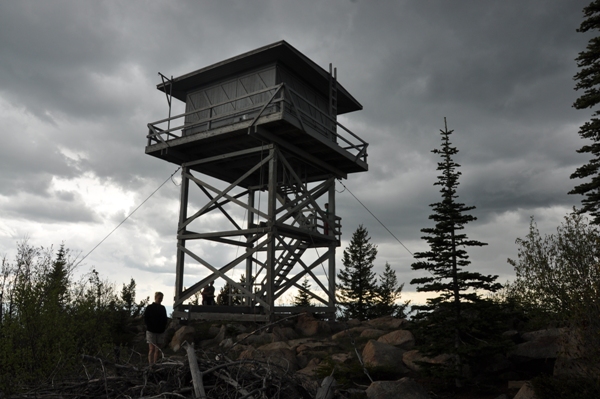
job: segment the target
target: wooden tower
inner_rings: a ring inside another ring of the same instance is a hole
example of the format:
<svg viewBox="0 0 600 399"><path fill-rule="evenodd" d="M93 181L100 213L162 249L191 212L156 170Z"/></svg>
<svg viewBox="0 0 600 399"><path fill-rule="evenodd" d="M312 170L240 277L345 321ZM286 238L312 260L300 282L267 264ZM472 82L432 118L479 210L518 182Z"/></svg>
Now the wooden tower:
<svg viewBox="0 0 600 399"><path fill-rule="evenodd" d="M345 178L350 173L367 171L367 143L337 122L338 115L362 109L361 105L337 82L335 69L324 70L286 42L280 41L173 79L164 78L157 88L165 93L170 106L172 97L185 102L185 113L170 117L148 125L146 153L182 167L182 177L177 246L174 316L182 318L253 320L266 321L278 315L306 310L335 316L335 250L340 244L340 218L336 215L335 180ZM227 284L227 301L224 305L206 306L189 304L213 280L217 292ZM303 290L311 299L311 307L288 306L296 290ZM305 277L310 287L307 291L302 287Z"/></svg>

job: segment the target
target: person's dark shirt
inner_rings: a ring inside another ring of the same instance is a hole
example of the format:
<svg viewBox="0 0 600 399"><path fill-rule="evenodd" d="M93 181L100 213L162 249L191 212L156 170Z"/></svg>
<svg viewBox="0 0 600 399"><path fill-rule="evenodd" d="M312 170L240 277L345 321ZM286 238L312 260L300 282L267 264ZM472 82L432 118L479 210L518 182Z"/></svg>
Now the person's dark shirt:
<svg viewBox="0 0 600 399"><path fill-rule="evenodd" d="M144 313L144 321L148 331L154 333L161 334L165 332L167 325L168 320L166 310L166 308L160 304L156 303L151 303L153 304L148 305Z"/></svg>

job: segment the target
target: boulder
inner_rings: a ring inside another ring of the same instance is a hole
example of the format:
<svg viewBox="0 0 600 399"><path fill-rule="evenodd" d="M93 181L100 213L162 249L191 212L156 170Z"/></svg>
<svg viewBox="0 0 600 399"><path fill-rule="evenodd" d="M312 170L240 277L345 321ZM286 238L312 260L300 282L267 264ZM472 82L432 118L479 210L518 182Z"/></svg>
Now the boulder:
<svg viewBox="0 0 600 399"><path fill-rule="evenodd" d="M399 373L408 373L409 371L403 363L402 358L405 351L390 345L373 340L370 340L365 346L362 353L363 362L368 366L373 367L378 367L393 368Z"/></svg>
<svg viewBox="0 0 600 399"><path fill-rule="evenodd" d="M525 341L534 341L542 339L553 338L558 338L562 336L566 332L566 328L550 328L548 329L544 329L525 333L521 334L521 338Z"/></svg>
<svg viewBox="0 0 600 399"><path fill-rule="evenodd" d="M307 342L300 345L296 347L296 352L301 353L307 351L327 351L331 348L336 348L338 347L337 343L328 341L314 341L312 342Z"/></svg>
<svg viewBox="0 0 600 399"><path fill-rule="evenodd" d="M560 335L556 333L556 329L551 329L549 330L537 331L533 333L522 334L522 338L526 341L517 345L509 353L509 358L518 361L526 361L530 359L555 359L559 353L560 347ZM547 335L543 333L547 331Z"/></svg>
<svg viewBox="0 0 600 399"><path fill-rule="evenodd" d="M295 350L300 346L306 343L313 342L315 342L314 338L306 337L304 338L295 339L287 341L287 343L290 347L290 349Z"/></svg>
<svg viewBox="0 0 600 399"><path fill-rule="evenodd" d="M190 326L183 326L178 329L175 333L169 345L173 351L177 352L186 340L190 344L194 343L195 329Z"/></svg>
<svg viewBox="0 0 600 399"><path fill-rule="evenodd" d="M362 332L368 328L369 327L363 326L357 326L359 327L354 327L347 329L335 334L331 337L333 341L334 340L339 340L344 338L349 337L357 338Z"/></svg>
<svg viewBox="0 0 600 399"><path fill-rule="evenodd" d="M405 330L397 330L382 336L378 338L378 341L384 343L391 345L400 347L407 350L413 349L415 344L415 340L414 336L411 331Z"/></svg>
<svg viewBox="0 0 600 399"><path fill-rule="evenodd" d="M405 399L430 399L430 397L426 390L419 384L411 378L405 377L396 381L375 381L366 389L367 399L396 399L400 398Z"/></svg>
<svg viewBox="0 0 600 399"><path fill-rule="evenodd" d="M387 330L395 330L399 329L407 323L407 319L401 319L390 316L384 316L379 318L367 321L366 323L370 326L375 328Z"/></svg>
<svg viewBox="0 0 600 399"><path fill-rule="evenodd" d="M426 357L421 354L418 350L409 350L411 351L404 352L402 358L403 362L410 370L418 372L422 370L418 362L422 362L432 364L443 364L449 362L452 358L452 356L448 354L439 355L433 358Z"/></svg>
<svg viewBox="0 0 600 399"><path fill-rule="evenodd" d="M350 319L344 323L349 327L347 328L357 327L361 325L362 323L362 321L358 319Z"/></svg>
<svg viewBox="0 0 600 399"><path fill-rule="evenodd" d="M241 341L240 343L247 345L260 346L269 343L274 342L274 337L273 333L268 333L264 332L260 334L256 334L246 333L240 334L236 337L236 341Z"/></svg>
<svg viewBox="0 0 600 399"><path fill-rule="evenodd" d="M600 375L600 370L597 355L597 351L588 351L589 345L585 342L591 340L596 341L596 337L584 337L585 332L579 329L565 329L560 339L561 349L554 365L553 375L558 377L589 378L593 378ZM588 334L594 330L588 330Z"/></svg>
<svg viewBox="0 0 600 399"><path fill-rule="evenodd" d="M320 360L315 358L311 359L305 367L297 371L298 374L304 374L302 375L313 377L320 364Z"/></svg>
<svg viewBox="0 0 600 399"><path fill-rule="evenodd" d="M312 336L323 333L327 333L331 331L328 323L315 319L313 315L309 314L303 314L298 317L295 329L300 335L305 336Z"/></svg>
<svg viewBox="0 0 600 399"><path fill-rule="evenodd" d="M207 332L209 336L214 338L221 330L221 326L214 325L210 325Z"/></svg>
<svg viewBox="0 0 600 399"><path fill-rule="evenodd" d="M346 363L351 361L355 356L351 353L339 353L331 355L331 359L332 361L338 363Z"/></svg>
<svg viewBox="0 0 600 399"><path fill-rule="evenodd" d="M366 328L368 329L363 330L360 335L361 338L373 339L377 339L386 333L382 330L370 328Z"/></svg>
<svg viewBox="0 0 600 399"><path fill-rule="evenodd" d="M273 329L274 340L277 341L286 341L293 340L298 338L298 334L290 327L285 327L275 326Z"/></svg>
<svg viewBox="0 0 600 399"><path fill-rule="evenodd" d="M222 324L219 331L215 337L211 339L202 341L201 344L201 348L205 348L213 346L218 345L224 340L226 332L226 326Z"/></svg>
<svg viewBox="0 0 600 399"><path fill-rule="evenodd" d="M530 383L525 383L517 393L513 399L537 399L533 388Z"/></svg>

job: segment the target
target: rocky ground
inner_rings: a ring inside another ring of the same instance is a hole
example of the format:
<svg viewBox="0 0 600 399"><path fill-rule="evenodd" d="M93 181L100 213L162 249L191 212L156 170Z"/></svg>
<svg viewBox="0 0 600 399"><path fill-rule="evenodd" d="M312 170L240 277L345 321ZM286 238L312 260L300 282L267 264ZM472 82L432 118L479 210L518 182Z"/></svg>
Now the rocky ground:
<svg viewBox="0 0 600 399"><path fill-rule="evenodd" d="M343 322L322 320L309 314L291 316L268 325L255 323L185 322L175 320L170 323L167 333L168 342L158 363L149 367L146 359L147 345L144 341L144 328L140 319L133 323L132 330L136 333L133 346L116 349L109 348L106 353L82 357L82 373L67 381L56 381L10 398L54 398L58 397L89 398L171 398L260 399L264 398L309 399L535 399L529 380L541 374L565 378L577 384L577 378L590 373L582 359L575 334L565 329L548 329L531 332L507 331L503 333L515 343L508 353L491 357L470 371L472 384L460 390L425 376L419 363L441 364L452 360L449 354L427 359L415 349L415 338L410 330L410 322L404 319L385 317L363 322L356 320Z"/></svg>
<svg viewBox="0 0 600 399"><path fill-rule="evenodd" d="M451 361L450 356L444 355L431 359L423 356L415 348L415 338L408 328L408 320L388 317L362 322L355 320L344 322L333 322L320 320L307 313L266 327L258 327L240 323L217 324L197 323L185 326L173 323L170 328L172 336L168 347L177 354L183 342L194 342L196 348L225 356L237 360L251 360L275 365L302 382L309 392L316 392L325 378L331 376L336 379L335 397L380 399L395 398L441 398L524 399L533 398L533 391L527 381L541 373L560 375L567 373L572 360L559 356L559 341L565 330L550 329L520 334L517 330L504 332L515 342L514 348L505 356L492 357L478 370L472 371L476 380L480 377L481 385L461 390L438 386L434 381L422 375L418 362L441 363Z"/></svg>

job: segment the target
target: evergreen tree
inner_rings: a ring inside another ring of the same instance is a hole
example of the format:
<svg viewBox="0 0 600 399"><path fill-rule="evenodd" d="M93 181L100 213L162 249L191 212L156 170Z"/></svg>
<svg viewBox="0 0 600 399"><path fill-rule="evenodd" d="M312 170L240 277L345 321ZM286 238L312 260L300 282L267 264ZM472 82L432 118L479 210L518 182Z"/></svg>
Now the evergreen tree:
<svg viewBox="0 0 600 399"><path fill-rule="evenodd" d="M366 229L361 224L354 233L348 246L343 253L343 260L344 268L338 273L337 297L342 313L345 318L368 319L371 315L376 292L376 277L373 271L373 263L377 254L377 248L375 244L370 243L370 238Z"/></svg>
<svg viewBox="0 0 600 399"><path fill-rule="evenodd" d="M313 305L310 300L311 296L308 294L311 286L307 278L305 277L302 282L301 287L296 297L294 297L294 305L300 307L308 307Z"/></svg>
<svg viewBox="0 0 600 399"><path fill-rule="evenodd" d="M412 279L411 284L418 285L417 292L435 292L439 296L427 299L427 305L415 306L419 312L416 319L438 318L443 314L443 319L436 321L435 325L440 329L440 337L436 337L435 345L430 348L431 352L444 351L454 353L457 366L451 371L457 379L462 373L460 353L461 343L466 342L461 317L462 302L476 302L482 300L476 290L495 291L502 287L496 282L497 276L485 276L476 272L465 271L464 268L470 264L465 247L482 246L487 244L475 240L471 240L461 231L468 222L476 221L475 217L465 213L476 208L456 201L457 195L458 180L461 173L456 169L461 166L452 159L459 151L452 146L449 139L453 131L449 131L445 122L445 129L441 130L442 140L441 149L435 149L431 151L441 156L442 161L438 163L437 170L441 172L435 185L441 186L442 201L430 205L434 213L428 217L435 222L434 227L421 229L426 235L422 237L430 246L430 251L415 253L414 257L421 260L412 264L412 270L429 272L430 276ZM454 330L454 334L447 333Z"/></svg>
<svg viewBox="0 0 600 399"><path fill-rule="evenodd" d="M585 179L590 178L591 180L576 186L569 194L580 194L586 196L582 201L581 213L589 213L593 218L592 223L600 225L600 122L598 118L600 110L596 110L592 115L591 120L585 123L580 127L579 134L582 139L591 140L591 144L586 144L577 151L579 153L588 154L592 157L587 163L580 167L571 175L571 179ZM584 90L583 94L574 102L573 107L577 109L586 109L596 107L600 101L600 37L596 36L590 39L585 51L580 52L576 60L580 71L573 77L576 81L575 90ZM595 0L583 9L585 19L576 31L580 32L600 31L600 0Z"/></svg>
<svg viewBox="0 0 600 399"><path fill-rule="evenodd" d="M372 317L379 317L389 315L396 317L404 317L406 308L409 304L410 301L407 301L402 304L395 303L400 299L404 284L398 284L397 277L395 271L391 268L390 264L386 262L383 274L379 276L380 282L376 290L376 294L374 306L372 312Z"/></svg>
<svg viewBox="0 0 600 399"><path fill-rule="evenodd" d="M68 251L64 247L62 243L56 255L56 259L52 263L48 276L47 283L47 289L46 293L48 301L61 307L67 302L67 298L69 281Z"/></svg>

